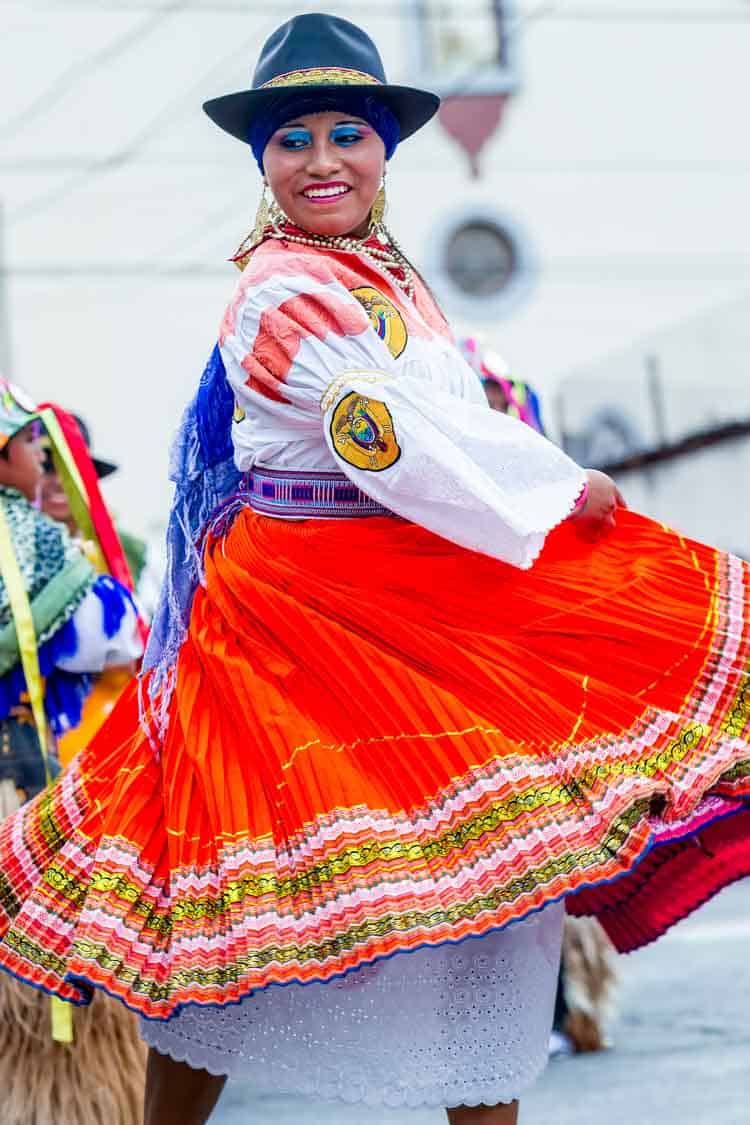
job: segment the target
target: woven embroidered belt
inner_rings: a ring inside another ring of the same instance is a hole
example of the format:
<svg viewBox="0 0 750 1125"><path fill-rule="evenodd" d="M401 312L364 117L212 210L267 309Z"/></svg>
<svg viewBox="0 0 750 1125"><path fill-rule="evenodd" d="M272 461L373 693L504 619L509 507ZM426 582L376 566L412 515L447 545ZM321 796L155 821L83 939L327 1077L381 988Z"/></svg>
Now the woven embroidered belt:
<svg viewBox="0 0 750 1125"><path fill-rule="evenodd" d="M246 476L243 490L248 497L250 506L257 512L290 518L303 517L344 518L391 515L390 511L372 499L358 488L343 474L333 471L305 472L255 467Z"/></svg>

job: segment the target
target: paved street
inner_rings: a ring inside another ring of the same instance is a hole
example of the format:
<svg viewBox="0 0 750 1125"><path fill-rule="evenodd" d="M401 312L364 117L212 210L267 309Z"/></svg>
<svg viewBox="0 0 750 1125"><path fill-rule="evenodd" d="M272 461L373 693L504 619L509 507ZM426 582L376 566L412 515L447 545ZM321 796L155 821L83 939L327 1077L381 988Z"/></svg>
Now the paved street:
<svg viewBox="0 0 750 1125"><path fill-rule="evenodd" d="M659 943L622 960L624 984L620 1017L614 1030L615 1048L606 1055L553 1061L537 1088L523 1100L521 1125L712 1125L749 1125L750 1111L750 881L730 888ZM435 1111L377 1111L327 1104L307 1104L287 1099L266 1099L253 1103L240 1083L228 1086L211 1125L233 1125L442 1125L445 1115Z"/></svg>

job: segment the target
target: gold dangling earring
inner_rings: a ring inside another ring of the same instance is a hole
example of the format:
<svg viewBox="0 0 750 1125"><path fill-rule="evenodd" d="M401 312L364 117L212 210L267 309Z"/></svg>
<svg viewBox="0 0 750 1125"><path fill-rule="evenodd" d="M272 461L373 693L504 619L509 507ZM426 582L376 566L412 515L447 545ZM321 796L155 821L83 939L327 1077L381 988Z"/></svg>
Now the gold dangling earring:
<svg viewBox="0 0 750 1125"><path fill-rule="evenodd" d="M371 208L370 217L370 225L372 229L377 229L383 226L387 209L387 205L385 181L385 172L384 170L382 182Z"/></svg>
<svg viewBox="0 0 750 1125"><path fill-rule="evenodd" d="M267 185L264 180L262 194L257 209L253 228L241 243L230 260L242 271L248 263L252 250L262 239L266 228L269 222L269 207L267 195Z"/></svg>
<svg viewBox="0 0 750 1125"><path fill-rule="evenodd" d="M274 197L271 197L268 213L268 221L270 225L276 229L282 224L289 221L286 215L281 208Z"/></svg>
<svg viewBox="0 0 750 1125"><path fill-rule="evenodd" d="M264 179L262 193L257 209L254 227L250 237L253 245L260 241L269 222L270 214L270 208L268 198L268 186Z"/></svg>
<svg viewBox="0 0 750 1125"><path fill-rule="evenodd" d="M286 221L286 217L276 202L269 192L267 184L264 180L262 193L256 213L254 227L242 242L230 260L234 262L243 271L249 260L252 250L262 241L269 226L277 230L279 224Z"/></svg>

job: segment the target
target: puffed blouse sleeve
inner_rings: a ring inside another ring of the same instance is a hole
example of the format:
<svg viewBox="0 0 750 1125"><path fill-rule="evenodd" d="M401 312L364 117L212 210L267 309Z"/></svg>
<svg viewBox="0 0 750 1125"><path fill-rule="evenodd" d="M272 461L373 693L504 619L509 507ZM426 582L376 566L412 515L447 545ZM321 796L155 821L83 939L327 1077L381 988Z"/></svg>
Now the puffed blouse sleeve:
<svg viewBox="0 0 750 1125"><path fill-rule="evenodd" d="M109 576L99 576L74 613L69 624L74 630L75 643L57 659L57 666L65 671L76 673L99 673L109 666L123 666L138 660L144 651L138 631L138 613L132 597L125 587Z"/></svg>
<svg viewBox="0 0 750 1125"><path fill-rule="evenodd" d="M520 421L489 409L482 394L471 400L430 379L428 348L412 359L394 358L361 304L334 275L324 256L289 253L246 273L222 325L222 354L242 417L247 416L247 436L234 436L239 469L248 470L260 451L274 446L274 441L316 438L325 442L338 467L358 487L389 510L467 548L477 550L521 568L531 567L550 531L570 515L585 484L585 473L559 448ZM465 365L457 351L454 364Z"/></svg>

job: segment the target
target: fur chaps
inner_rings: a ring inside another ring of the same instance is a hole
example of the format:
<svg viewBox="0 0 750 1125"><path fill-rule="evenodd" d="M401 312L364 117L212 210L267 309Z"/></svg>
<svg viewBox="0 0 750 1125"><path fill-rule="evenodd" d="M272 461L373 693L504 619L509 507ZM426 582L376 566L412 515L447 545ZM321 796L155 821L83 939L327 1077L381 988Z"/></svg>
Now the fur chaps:
<svg viewBox="0 0 750 1125"><path fill-rule="evenodd" d="M605 1033L606 1022L613 1017L618 983L617 952L599 923L594 918L566 916L563 937L562 964L562 979L567 1012L562 1029L574 1045L576 1052L596 1052L608 1046Z"/></svg>
<svg viewBox="0 0 750 1125"><path fill-rule="evenodd" d="M136 1017L117 1002L97 992L90 1007L73 1009L75 1043L69 1046L52 1041L49 996L0 973L0 1120L3 1125L141 1125L145 1076L146 1049L139 1036ZM7 815L19 804L14 787L11 794L7 783L0 783L0 813Z"/></svg>

